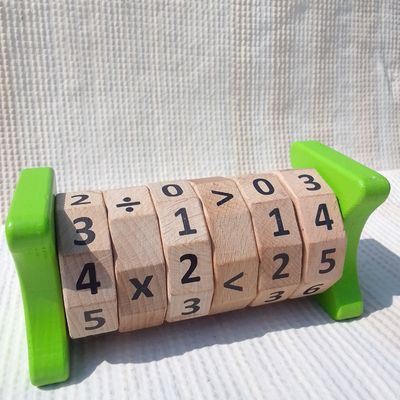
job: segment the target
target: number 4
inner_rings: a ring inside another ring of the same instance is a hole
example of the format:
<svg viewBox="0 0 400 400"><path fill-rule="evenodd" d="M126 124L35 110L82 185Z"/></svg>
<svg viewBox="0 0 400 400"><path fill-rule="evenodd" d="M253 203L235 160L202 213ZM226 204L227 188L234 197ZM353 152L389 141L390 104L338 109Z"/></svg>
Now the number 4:
<svg viewBox="0 0 400 400"><path fill-rule="evenodd" d="M318 206L317 214L315 220L315 225L318 226L322 226L326 225L326 226L328 230L332 230L332 226L334 222L330 217L327 209L327 205L324 203ZM321 218L323 214L324 219L321 219Z"/></svg>
<svg viewBox="0 0 400 400"><path fill-rule="evenodd" d="M96 272L95 265L92 261L91 263L88 263L84 264L83 268L76 284L76 290L80 290L89 289L91 290L91 294L97 294L98 292L97 288L101 286L101 283L97 281L96 276ZM89 274L89 282L87 283L83 283L87 274Z"/></svg>

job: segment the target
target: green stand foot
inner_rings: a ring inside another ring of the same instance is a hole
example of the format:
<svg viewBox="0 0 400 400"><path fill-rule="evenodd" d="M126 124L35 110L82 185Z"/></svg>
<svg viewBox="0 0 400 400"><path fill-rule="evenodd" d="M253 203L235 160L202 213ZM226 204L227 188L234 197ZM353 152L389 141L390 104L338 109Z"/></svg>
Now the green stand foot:
<svg viewBox="0 0 400 400"><path fill-rule="evenodd" d="M316 141L295 142L291 148L291 160L293 168L315 168L335 193L341 210L347 238L347 244L343 274L340 280L326 291L316 296L318 302L333 319L339 320L357 317L363 312L363 302L358 281L357 268L357 253L361 232L369 216L377 207L383 203L389 194L390 188L389 182L383 176L345 156Z"/></svg>
<svg viewBox="0 0 400 400"><path fill-rule="evenodd" d="M6 235L8 246L15 262L19 278L24 308L28 349L30 377L32 384L38 386L59 382L66 380L69 375L69 352L58 263L55 243L54 210L55 192L56 188L54 171L50 168L24 169L20 176L14 195L6 222Z"/></svg>

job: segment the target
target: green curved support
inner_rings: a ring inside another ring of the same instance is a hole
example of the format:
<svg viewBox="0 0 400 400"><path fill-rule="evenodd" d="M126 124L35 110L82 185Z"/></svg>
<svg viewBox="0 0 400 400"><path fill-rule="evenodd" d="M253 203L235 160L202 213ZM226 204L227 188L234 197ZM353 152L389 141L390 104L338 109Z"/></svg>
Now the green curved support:
<svg viewBox="0 0 400 400"><path fill-rule="evenodd" d="M309 141L305 142L296 142L292 145L290 155L293 168L315 168L335 193L341 210L347 238L347 244L343 274L340 280L326 291L316 296L318 302L333 319L341 320L360 316L363 310L363 302L357 274L357 251L362 230L371 213L386 200L390 190L390 185L386 178L374 171L316 141Z"/></svg>
<svg viewBox="0 0 400 400"><path fill-rule="evenodd" d="M54 171L50 168L25 169L21 172L6 221L6 238L16 266L19 278L24 308L28 348L30 379L32 384L38 386L59 382L69 379L69 353L64 310L55 241L54 206L56 188Z"/></svg>

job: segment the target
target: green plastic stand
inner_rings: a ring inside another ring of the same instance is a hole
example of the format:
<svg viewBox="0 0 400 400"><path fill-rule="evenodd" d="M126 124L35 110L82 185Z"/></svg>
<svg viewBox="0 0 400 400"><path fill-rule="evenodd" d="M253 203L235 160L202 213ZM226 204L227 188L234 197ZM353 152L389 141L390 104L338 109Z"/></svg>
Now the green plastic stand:
<svg viewBox="0 0 400 400"><path fill-rule="evenodd" d="M363 302L358 280L357 267L357 251L362 230L371 213L386 200L390 190L389 182L383 176L345 156L316 141L297 142L292 145L290 154L293 168L315 168L335 193L340 207L347 237L347 245L342 278L326 291L316 296L318 302L333 319L341 320L360 316L363 310Z"/></svg>
<svg viewBox="0 0 400 400"><path fill-rule="evenodd" d="M54 171L50 168L24 169L20 175L6 222L6 238L16 266L19 278L24 308L29 361L30 378L32 385L39 386L64 381L69 377L69 352L63 303L55 241L54 206L56 188Z"/></svg>
<svg viewBox="0 0 400 400"><path fill-rule="evenodd" d="M13 256L19 277L24 308L28 346L30 377L32 384L38 386L65 381L69 375L69 353L64 310L55 242L54 205L56 189L54 172L50 167L22 170L6 222L6 236L9 248ZM324 293L317 295L318 301L331 317L337 320L356 317L362 313L363 305L357 274L357 249L362 229L370 214L387 198L390 189L388 181L379 174L318 142L295 142L290 149L293 168L315 168L336 194L342 214L348 240L343 275L341 279Z"/></svg>

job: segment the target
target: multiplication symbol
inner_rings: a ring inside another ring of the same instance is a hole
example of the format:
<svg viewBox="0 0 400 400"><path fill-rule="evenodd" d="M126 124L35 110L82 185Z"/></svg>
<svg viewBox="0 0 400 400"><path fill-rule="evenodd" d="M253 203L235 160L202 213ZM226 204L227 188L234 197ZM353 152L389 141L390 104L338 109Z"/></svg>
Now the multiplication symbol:
<svg viewBox="0 0 400 400"><path fill-rule="evenodd" d="M117 204L116 207L126 207L126 211L128 212L132 212L134 209L134 208L130 206L139 205L140 205L140 202L131 202L132 199L130 197L126 197L122 200L126 203Z"/></svg>

